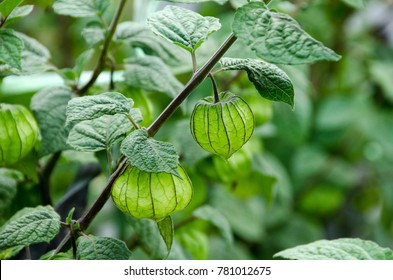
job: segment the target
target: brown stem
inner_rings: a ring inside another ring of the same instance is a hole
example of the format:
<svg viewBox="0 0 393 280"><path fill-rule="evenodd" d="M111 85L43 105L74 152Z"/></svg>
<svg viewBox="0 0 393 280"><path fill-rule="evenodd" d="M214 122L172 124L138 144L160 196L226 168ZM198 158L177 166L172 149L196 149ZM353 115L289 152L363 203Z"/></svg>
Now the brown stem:
<svg viewBox="0 0 393 280"><path fill-rule="evenodd" d="M43 206L44 205L52 205L52 201L50 193L50 178L53 171L61 155L61 152L55 152L51 157L43 168L39 173L39 187L41 194L41 198Z"/></svg>
<svg viewBox="0 0 393 280"><path fill-rule="evenodd" d="M118 7L117 8L115 15L110 25L109 30L102 49L100 55L99 59L95 68L93 71L92 77L90 79L82 88L77 89L77 94L81 96L94 84L98 77L104 69L108 51L111 42L117 26L122 12L124 8L126 1L127 0L121 0Z"/></svg>

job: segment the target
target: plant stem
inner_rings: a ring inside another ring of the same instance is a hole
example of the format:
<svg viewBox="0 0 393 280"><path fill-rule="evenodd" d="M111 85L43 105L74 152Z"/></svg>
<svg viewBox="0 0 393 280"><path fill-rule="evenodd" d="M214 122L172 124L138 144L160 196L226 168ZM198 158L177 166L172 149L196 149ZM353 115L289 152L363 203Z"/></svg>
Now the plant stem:
<svg viewBox="0 0 393 280"><path fill-rule="evenodd" d="M136 122L135 122L129 114L126 115L128 119L136 130L141 128L139 126Z"/></svg>
<svg viewBox="0 0 393 280"><path fill-rule="evenodd" d="M236 40L237 39L232 32L229 36L220 47L206 63L195 73L191 79L185 86L181 92L172 101L157 118L149 127L147 130L150 137L154 136L160 128L165 122L191 93L203 80L207 77L211 70L219 60Z"/></svg>
<svg viewBox="0 0 393 280"><path fill-rule="evenodd" d="M219 96L219 94L216 82L213 75L210 73L209 72L209 76L212 82L212 84L214 95L214 103L218 103L220 101Z"/></svg>
<svg viewBox="0 0 393 280"><path fill-rule="evenodd" d="M215 65L219 60L236 40L237 38L232 33L224 42L203 67L198 70L184 88L179 94L156 119L149 128L148 132L150 136L154 136L157 131L159 130L162 125L181 104L185 99L207 76ZM116 167L99 197L96 200L91 207L82 217L78 219L81 231L85 230L90 224L99 211L102 209L109 197L113 185L115 181L124 171L127 166L127 160L123 158ZM61 251L62 249L70 239L70 232L68 232L54 252L54 255Z"/></svg>
<svg viewBox="0 0 393 280"><path fill-rule="evenodd" d="M77 89L77 94L80 96L84 95L84 94L95 82L101 73L104 69L108 51L111 42L117 26L122 12L124 8L126 1L127 0L121 0L118 7L117 8L115 15L110 25L108 33L103 45L98 62L89 81L81 88Z"/></svg>
<svg viewBox="0 0 393 280"><path fill-rule="evenodd" d="M41 194L42 205L52 205L52 201L50 193L50 178L53 171L55 167L57 162L61 156L61 152L55 152L50 158L46 164L39 173L39 187Z"/></svg>

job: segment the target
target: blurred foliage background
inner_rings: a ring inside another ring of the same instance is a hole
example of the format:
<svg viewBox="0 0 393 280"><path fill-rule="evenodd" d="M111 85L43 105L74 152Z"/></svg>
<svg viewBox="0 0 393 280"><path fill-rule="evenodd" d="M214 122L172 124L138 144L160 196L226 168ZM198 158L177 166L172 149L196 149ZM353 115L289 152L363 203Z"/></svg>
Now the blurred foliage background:
<svg viewBox="0 0 393 280"><path fill-rule="evenodd" d="M206 153L195 144L189 131L189 115L196 101L212 93L210 82L206 80L188 99L183 109L178 111L156 136L174 143L194 185L194 198L189 208L175 216L176 240L171 258L220 259L271 259L274 253L287 248L325 238L356 237L375 241L381 246L393 248L393 1L318 0L286 1L273 0L270 6L292 15L306 31L343 56L339 63L320 62L310 66L281 66L291 78L295 87L295 110L284 104L272 103L261 98L248 80L245 73L224 73L217 76L220 90L229 90L244 97L253 110L256 117L257 128L248 144L227 162ZM29 17L16 23L13 27L37 39L51 51L53 65L60 68L73 67L76 57L88 47L80 34L87 20L60 16L53 13L50 0L24 1L35 5L35 10ZM96 170L100 155L68 151L63 153L51 179L52 193L55 204L87 206L99 194L107 179L106 171L97 176ZM149 235L138 232L138 221L127 218L109 202L88 230L98 235L113 236L125 240L134 253L134 258L159 258L155 249L163 245L149 242ZM0 102L29 105L31 96L44 86L62 84L56 71L48 74L19 77L8 77L0 82ZM219 17L223 27L197 52L200 65L221 43L230 31L235 6L245 1L235 0L223 5L212 3L185 6L198 10L201 14ZM140 91L117 81L115 89L135 99L137 107L142 107L146 127L171 100L160 93ZM234 244L226 242L215 228L200 219L190 218L194 209L206 204L215 207L227 218L234 234ZM20 185L12 207L2 218L2 223L19 208L40 204L40 197L32 182ZM122 19L144 22L148 13L165 5L162 1L129 1ZM171 68L184 84L190 77L191 60ZM255 57L246 47L237 42L226 55L233 57ZM134 53L136 49L123 45L115 52L117 62ZM79 188L78 199L66 200L63 195L72 187ZM107 13L109 22L113 10Z"/></svg>

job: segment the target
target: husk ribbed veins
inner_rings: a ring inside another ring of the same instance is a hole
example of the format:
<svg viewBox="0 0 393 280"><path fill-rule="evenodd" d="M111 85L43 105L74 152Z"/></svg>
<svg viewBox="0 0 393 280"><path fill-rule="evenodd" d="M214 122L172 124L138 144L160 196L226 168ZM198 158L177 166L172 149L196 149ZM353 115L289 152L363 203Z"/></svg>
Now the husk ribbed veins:
<svg viewBox="0 0 393 280"><path fill-rule="evenodd" d="M120 210L137 218L149 218L158 221L173 213L183 209L188 205L191 200L193 191L191 181L183 168L179 164L178 171L182 178L163 172L159 173L151 173L142 171L134 167L128 167L125 171L116 181L112 189L112 198L114 202Z"/></svg>
<svg viewBox="0 0 393 280"><path fill-rule="evenodd" d="M38 138L38 126L33 116L27 108L21 105L0 104L0 165L12 164L18 161L27 155L33 148Z"/></svg>
<svg viewBox="0 0 393 280"><path fill-rule="evenodd" d="M209 97L203 99L197 103L191 117L191 132L194 138L201 147L207 151L221 156L227 159L244 145L248 141L252 134L254 129L254 116L248 104L240 97L236 96L229 92L224 92L220 94L220 102L214 103L213 98Z"/></svg>

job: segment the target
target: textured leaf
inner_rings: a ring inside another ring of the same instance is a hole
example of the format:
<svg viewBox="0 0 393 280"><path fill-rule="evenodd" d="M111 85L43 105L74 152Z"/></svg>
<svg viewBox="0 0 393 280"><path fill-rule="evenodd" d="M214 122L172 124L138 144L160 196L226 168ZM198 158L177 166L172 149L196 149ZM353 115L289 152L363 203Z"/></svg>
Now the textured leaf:
<svg viewBox="0 0 393 280"><path fill-rule="evenodd" d="M19 4L23 2L23 0L5 0L0 3L0 14L4 17L8 17L12 12Z"/></svg>
<svg viewBox="0 0 393 280"><path fill-rule="evenodd" d="M83 121L74 126L71 130L68 139L68 144L74 148L75 150L89 152L94 152L108 149L114 144L123 140L128 132L133 128L132 125L125 115L119 114L113 116L105 115L96 119ZM137 120L133 120L137 122L142 120L141 119Z"/></svg>
<svg viewBox="0 0 393 280"><path fill-rule="evenodd" d="M21 65L22 53L24 46L23 42L15 33L12 29L0 28L0 61L1 61L10 66L17 69L21 69Z"/></svg>
<svg viewBox="0 0 393 280"><path fill-rule="evenodd" d="M127 247L124 241L119 240L114 238L106 237L100 237L89 235L88 237L84 236L79 237L77 241L77 258L81 260L129 260L132 254Z"/></svg>
<svg viewBox="0 0 393 280"><path fill-rule="evenodd" d="M343 238L329 241L327 240L321 240L311 243L284 250L274 255L275 258L306 260L393 260L393 251L388 248L383 248L371 241L367 241L359 239Z"/></svg>
<svg viewBox="0 0 393 280"><path fill-rule="evenodd" d="M165 243L167 248L168 254L168 256L170 252L172 247L174 236L174 227L172 219L170 216L167 216L167 217L157 223L158 228L163 239Z"/></svg>
<svg viewBox="0 0 393 280"><path fill-rule="evenodd" d="M237 37L245 42L255 52L257 56L272 63L281 64L297 64L312 63L321 60L331 60L336 61L341 58L332 50L328 48L305 32L295 20L288 15L271 11L267 7L263 2L252 2L238 9L236 13L233 25L233 31Z"/></svg>
<svg viewBox="0 0 393 280"><path fill-rule="evenodd" d="M64 150L68 148L66 143L69 131L64 125L66 118L66 111L67 105L71 98L71 92L68 88L62 87L55 87L53 88L47 88L42 90L34 95L31 101L31 105L30 106L38 121L42 138L42 147L41 154L44 156L55 152Z"/></svg>
<svg viewBox="0 0 393 280"><path fill-rule="evenodd" d="M254 85L262 97L274 101L281 101L286 103L293 107L294 105L294 89L291 81L285 72L276 66L256 59L246 59L224 58L220 60L223 70L244 70L247 72L249 79Z"/></svg>
<svg viewBox="0 0 393 280"><path fill-rule="evenodd" d="M231 228L229 223L225 217L216 209L208 205L206 205L197 209L193 212L193 216L194 216L200 219L205 220L216 226L222 236L228 244L233 244L233 236Z"/></svg>
<svg viewBox="0 0 393 280"><path fill-rule="evenodd" d="M97 45L104 41L105 39L105 30L100 27L96 26L90 26L92 27L87 27L82 30L82 35L84 38L87 44L92 47Z"/></svg>
<svg viewBox="0 0 393 280"><path fill-rule="evenodd" d="M49 62L51 57L50 53L47 48L35 39L28 36L22 33L15 32L18 37L24 42L24 49L22 53L22 67L21 71L17 71L14 73L21 75L26 75L35 74L49 70L54 68Z"/></svg>
<svg viewBox="0 0 393 280"><path fill-rule="evenodd" d="M124 74L125 78L125 83L133 87L144 89L150 91L155 91L167 94L171 97L173 97L177 95L184 86L172 75L171 71L159 58L151 56L145 56L143 57L127 60L127 65L126 65Z"/></svg>
<svg viewBox="0 0 393 280"><path fill-rule="evenodd" d="M19 245L28 246L36 243L45 242L49 243L57 234L60 228L60 217L51 206L39 206L35 208L25 208L16 213L10 220L10 221L3 226L0 231L0 251Z"/></svg>
<svg viewBox="0 0 393 280"><path fill-rule="evenodd" d="M16 194L17 190L18 176L18 172L16 171L1 168L0 171L0 215L11 205L12 201Z"/></svg>
<svg viewBox="0 0 393 280"><path fill-rule="evenodd" d="M158 0L161 1L169 2L180 3L185 3L187 4L192 3L196 3L211 2L215 2L222 5L223 4L224 4L229 0Z"/></svg>
<svg viewBox="0 0 393 280"><path fill-rule="evenodd" d="M89 17L98 15L103 14L110 3L108 0L56 0L53 6L55 12L62 15L66 15L74 17Z"/></svg>
<svg viewBox="0 0 393 280"><path fill-rule="evenodd" d="M34 7L33 5L23 5L25 6L21 6L14 9L7 18L6 21L3 26L6 26L18 20L19 19L28 15L33 11Z"/></svg>
<svg viewBox="0 0 393 280"><path fill-rule="evenodd" d="M173 66L177 66L182 65L189 60L189 54L185 50L173 48L173 44L157 36L144 24L137 22L121 22L116 29L115 38L116 41L123 41L129 44L133 47L137 48L141 48L145 54L150 55L158 56L168 65Z"/></svg>
<svg viewBox="0 0 393 280"><path fill-rule="evenodd" d="M166 6L163 10L152 14L148 19L148 25L154 33L165 38L171 42L191 52L195 51L209 36L212 33L220 29L221 25L218 19L213 17L204 17L199 14L187 9L176 6Z"/></svg>
<svg viewBox="0 0 393 280"><path fill-rule="evenodd" d="M71 99L67 107L66 115L67 117L66 122L66 126L76 122L80 122L86 120L90 120L98 118L104 115L129 114L130 111L133 105L132 99L127 98L120 93L114 92L108 92L97 95L91 96L78 97Z"/></svg>
<svg viewBox="0 0 393 280"><path fill-rule="evenodd" d="M129 135L122 143L121 147L121 151L132 165L145 172L157 173L162 172L169 173L180 177L178 170L178 156L174 147L171 143L162 142L148 137L146 130L136 130Z"/></svg>

